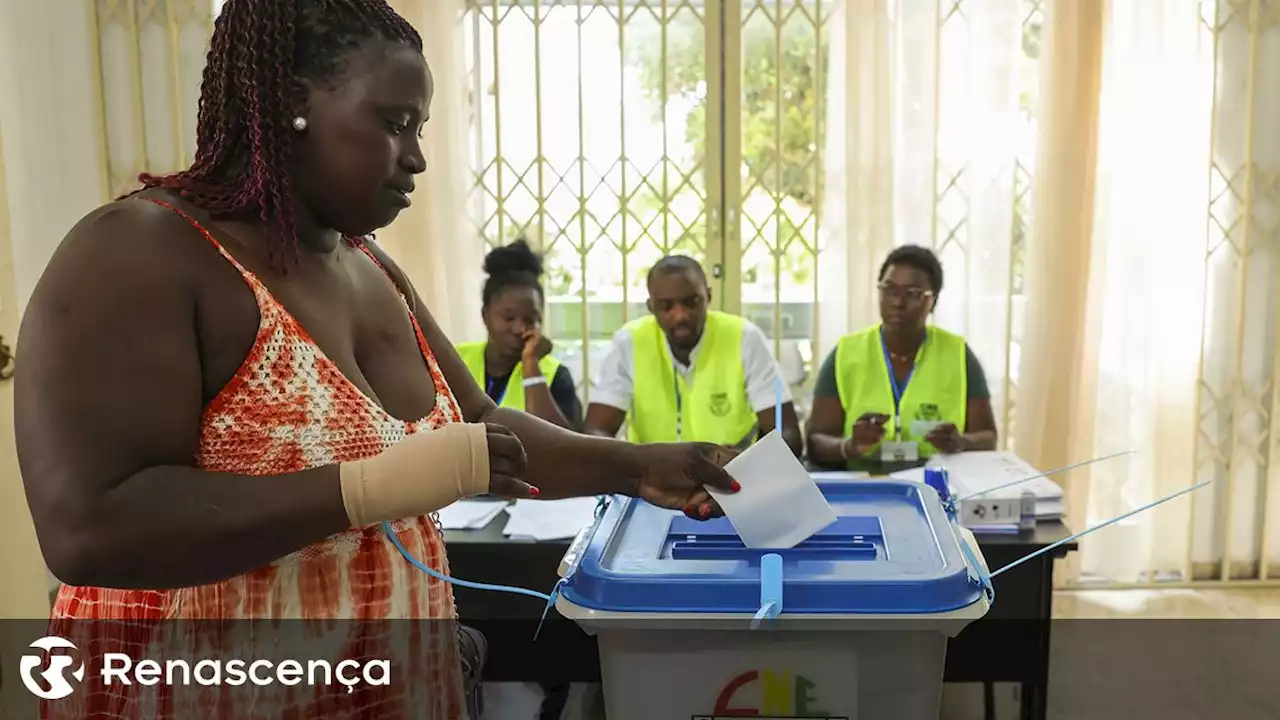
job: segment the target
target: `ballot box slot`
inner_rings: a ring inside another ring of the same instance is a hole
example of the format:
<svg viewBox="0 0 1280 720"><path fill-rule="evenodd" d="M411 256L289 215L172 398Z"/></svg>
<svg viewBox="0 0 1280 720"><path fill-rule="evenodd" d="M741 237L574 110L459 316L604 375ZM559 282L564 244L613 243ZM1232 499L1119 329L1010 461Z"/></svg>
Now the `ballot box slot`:
<svg viewBox="0 0 1280 720"><path fill-rule="evenodd" d="M745 560L756 563L765 553L777 553L786 561L870 561L884 558L884 540L879 519L874 517L849 517L839 518L829 526L791 548L746 548L728 520L723 518L707 521L700 521L680 517L673 519L665 544L664 555L672 560Z"/></svg>

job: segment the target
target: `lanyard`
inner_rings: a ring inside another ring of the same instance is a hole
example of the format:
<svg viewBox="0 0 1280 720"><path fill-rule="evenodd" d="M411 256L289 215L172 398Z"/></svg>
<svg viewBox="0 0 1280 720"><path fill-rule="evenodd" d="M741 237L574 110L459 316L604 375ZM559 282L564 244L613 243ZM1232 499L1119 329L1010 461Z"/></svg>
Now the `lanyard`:
<svg viewBox="0 0 1280 720"><path fill-rule="evenodd" d="M493 377L486 374L486 394L490 396L497 405L501 405L502 401L505 396L508 384L504 384L501 389L501 393L496 397L494 397L495 384L495 380ZM508 375L508 380L511 378Z"/></svg>
<svg viewBox="0 0 1280 720"><path fill-rule="evenodd" d="M673 384L675 392L676 410L676 442L682 442L682 396L679 385L679 370L673 366Z"/></svg>
<svg viewBox="0 0 1280 720"><path fill-rule="evenodd" d="M900 405L902 398L914 372L917 363L913 362L912 366L903 382L899 384L895 375L891 358L884 341L883 328L880 331L882 350L894 398L894 423L895 441L900 440L902 431Z"/></svg>

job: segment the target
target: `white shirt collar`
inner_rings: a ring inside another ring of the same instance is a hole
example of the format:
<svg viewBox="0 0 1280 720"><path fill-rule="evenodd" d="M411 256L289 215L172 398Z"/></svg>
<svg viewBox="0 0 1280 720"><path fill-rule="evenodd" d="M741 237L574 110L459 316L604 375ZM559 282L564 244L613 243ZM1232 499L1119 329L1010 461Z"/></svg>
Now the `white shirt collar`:
<svg viewBox="0 0 1280 720"><path fill-rule="evenodd" d="M676 357L671 347L669 338L663 332L664 346L668 358L672 363L673 367L678 370L681 374L687 376L692 374L693 369L701 344L706 332L704 327L703 334L689 355L689 361L688 365L682 364Z"/></svg>

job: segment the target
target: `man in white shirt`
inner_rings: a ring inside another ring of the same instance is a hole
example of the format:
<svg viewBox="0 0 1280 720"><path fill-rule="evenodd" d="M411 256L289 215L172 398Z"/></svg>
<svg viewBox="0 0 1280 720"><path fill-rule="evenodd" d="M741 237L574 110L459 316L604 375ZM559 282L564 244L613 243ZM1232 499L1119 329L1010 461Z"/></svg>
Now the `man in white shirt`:
<svg viewBox="0 0 1280 720"><path fill-rule="evenodd" d="M763 331L742 317L709 310L711 295L702 266L686 256L667 256L657 262L648 274L649 315L627 324L614 335L612 347L604 359L593 384L584 429L585 433L615 438L625 420L628 424L628 438L634 442L700 441L741 448L773 430L781 386L783 438L798 458L804 449L794 405Z"/></svg>

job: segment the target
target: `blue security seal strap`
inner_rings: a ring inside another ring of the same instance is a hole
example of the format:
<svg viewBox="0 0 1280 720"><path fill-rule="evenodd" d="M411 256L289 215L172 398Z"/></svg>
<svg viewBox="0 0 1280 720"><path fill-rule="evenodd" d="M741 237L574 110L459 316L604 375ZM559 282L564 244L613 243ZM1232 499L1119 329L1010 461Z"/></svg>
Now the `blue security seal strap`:
<svg viewBox="0 0 1280 720"><path fill-rule="evenodd" d="M551 592L547 597L547 601L532 639L537 640L541 629L545 621L550 610L554 605L560 594L561 588L568 582L567 578L561 578L553 588Z"/></svg>
<svg viewBox="0 0 1280 720"><path fill-rule="evenodd" d="M783 565L781 556L775 553L768 553L761 556L760 569L760 607L753 617L751 624L751 630L758 629L764 619L775 619L781 614L783 606Z"/></svg>
<svg viewBox="0 0 1280 720"><path fill-rule="evenodd" d="M995 593L991 576L983 564L975 554L966 536L962 534L957 539L967 563L972 570L971 581L981 586L989 602L994 604Z"/></svg>
<svg viewBox="0 0 1280 720"><path fill-rule="evenodd" d="M957 515L955 498L950 492L948 471L944 468L936 467L926 467L924 471L925 482L937 492L942 503L943 507L950 519L955 520Z"/></svg>

